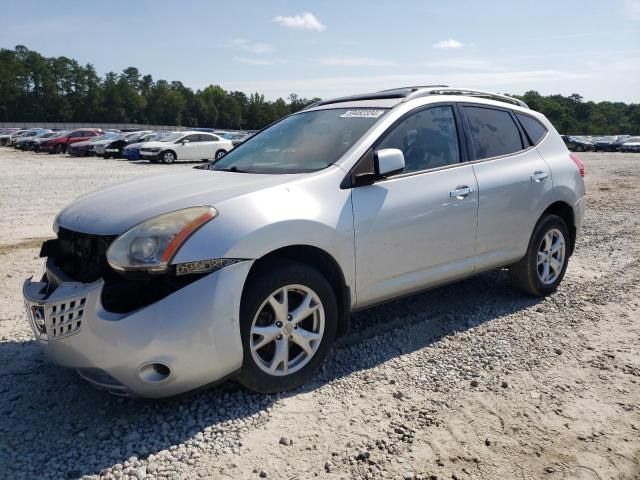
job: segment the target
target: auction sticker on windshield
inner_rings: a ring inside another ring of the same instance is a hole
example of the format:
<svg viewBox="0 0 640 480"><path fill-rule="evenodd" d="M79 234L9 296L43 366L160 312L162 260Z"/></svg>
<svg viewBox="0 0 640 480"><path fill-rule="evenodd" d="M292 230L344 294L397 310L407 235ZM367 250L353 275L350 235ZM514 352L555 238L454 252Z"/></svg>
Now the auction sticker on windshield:
<svg viewBox="0 0 640 480"><path fill-rule="evenodd" d="M384 110L361 109L363 110L350 110L345 112L344 114L340 115L340 118L377 118L381 116L384 112Z"/></svg>

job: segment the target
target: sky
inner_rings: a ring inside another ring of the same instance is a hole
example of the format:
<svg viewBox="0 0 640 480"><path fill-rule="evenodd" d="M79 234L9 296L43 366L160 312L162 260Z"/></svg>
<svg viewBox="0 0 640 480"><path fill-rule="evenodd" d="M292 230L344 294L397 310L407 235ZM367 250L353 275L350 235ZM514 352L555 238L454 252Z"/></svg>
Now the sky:
<svg viewBox="0 0 640 480"><path fill-rule="evenodd" d="M519 94L532 89L544 94L581 94L586 100L640 102L640 0L567 0L505 1L421 0L393 1L336 0L314 1L294 0L218 1L110 0L99 4L90 1L60 0L49 2L26 0L3 0L0 34L0 47L9 49L22 44L47 56L64 56L94 65L100 74L133 66L156 79L178 80L195 90L215 83L228 90L263 93L269 100L295 93L303 97L331 97L411 85L441 84Z"/></svg>

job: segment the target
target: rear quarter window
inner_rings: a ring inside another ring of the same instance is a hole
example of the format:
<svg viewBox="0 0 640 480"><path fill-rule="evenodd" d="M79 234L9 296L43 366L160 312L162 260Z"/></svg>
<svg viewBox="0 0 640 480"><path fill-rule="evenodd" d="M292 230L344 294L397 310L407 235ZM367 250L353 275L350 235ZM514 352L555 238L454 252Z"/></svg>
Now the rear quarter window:
<svg viewBox="0 0 640 480"><path fill-rule="evenodd" d="M537 145L540 141L546 134L547 130L539 121L527 115L519 113L516 113L516 116L520 122L527 135L531 141L533 145Z"/></svg>
<svg viewBox="0 0 640 480"><path fill-rule="evenodd" d="M475 157L477 160L511 154L523 150L524 147L520 132L514 120L508 111L490 108L465 106L464 111L468 124L471 136Z"/></svg>

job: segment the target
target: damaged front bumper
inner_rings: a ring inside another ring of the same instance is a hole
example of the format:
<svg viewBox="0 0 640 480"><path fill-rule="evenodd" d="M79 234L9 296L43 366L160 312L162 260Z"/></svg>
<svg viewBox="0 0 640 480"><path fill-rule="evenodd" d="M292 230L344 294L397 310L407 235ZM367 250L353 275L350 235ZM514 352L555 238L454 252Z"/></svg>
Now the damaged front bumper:
<svg viewBox="0 0 640 480"><path fill-rule="evenodd" d="M127 313L116 313L106 310L101 299L105 283L103 279L90 283L72 282L49 264L43 281L25 280L23 292L28 318L35 337L54 363L77 370L81 376L96 386L120 395L152 397L165 397L191 390L226 377L240 368L242 363L242 351L239 322L240 301L243 287L252 262L243 261L210 273L155 302Z"/></svg>

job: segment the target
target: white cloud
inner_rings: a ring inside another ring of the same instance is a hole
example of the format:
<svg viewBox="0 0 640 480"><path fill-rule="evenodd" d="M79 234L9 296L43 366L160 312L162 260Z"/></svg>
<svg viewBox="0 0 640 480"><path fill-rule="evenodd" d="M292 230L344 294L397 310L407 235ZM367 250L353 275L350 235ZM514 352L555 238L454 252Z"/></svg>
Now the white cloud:
<svg viewBox="0 0 640 480"><path fill-rule="evenodd" d="M313 14L309 12L304 13L292 16L276 16L273 21L284 27L293 29L308 30L320 32L324 31L326 28Z"/></svg>
<svg viewBox="0 0 640 480"><path fill-rule="evenodd" d="M237 38L232 40L232 45L237 48L246 51L250 53L259 55L269 53L273 51L273 48L270 44L257 42L251 42L250 40L242 38Z"/></svg>
<svg viewBox="0 0 640 480"><path fill-rule="evenodd" d="M391 66L396 63L390 61L379 59L364 57L327 57L319 59L319 64L327 66L361 66L368 67Z"/></svg>
<svg viewBox="0 0 640 480"><path fill-rule="evenodd" d="M458 49L463 47L464 45L465 44L461 42L451 38L448 38L450 39L440 41L432 45L433 48L440 49Z"/></svg>
<svg viewBox="0 0 640 480"><path fill-rule="evenodd" d="M287 63L282 60L277 59L259 58L235 57L234 59L236 62L256 66L264 66L279 65Z"/></svg>
<svg viewBox="0 0 640 480"><path fill-rule="evenodd" d="M627 0L626 3L627 9L630 15L633 20L640 20L640 0Z"/></svg>

